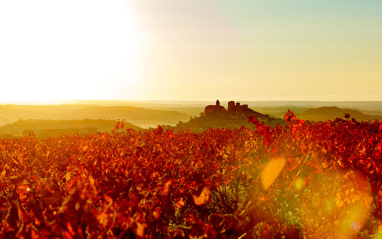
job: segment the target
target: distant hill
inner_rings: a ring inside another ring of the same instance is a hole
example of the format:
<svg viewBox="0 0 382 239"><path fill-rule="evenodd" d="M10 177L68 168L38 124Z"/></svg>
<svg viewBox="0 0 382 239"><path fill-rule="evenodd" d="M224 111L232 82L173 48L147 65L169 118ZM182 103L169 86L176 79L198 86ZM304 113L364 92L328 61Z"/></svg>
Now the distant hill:
<svg viewBox="0 0 382 239"><path fill-rule="evenodd" d="M296 108L316 108L326 106L335 106L341 108L356 108L361 110L374 111L382 111L382 101L300 101L246 101L242 100L241 103L246 104L252 109L257 108L281 108L283 107L287 109ZM84 105L115 106L124 106L128 105L143 108L177 107L178 108L197 107L202 108L211 103L211 101L199 101L159 100L138 101L126 100L79 100L73 100L71 101L62 101L61 104ZM225 105L229 102L226 100L221 100L221 105Z"/></svg>
<svg viewBox="0 0 382 239"><path fill-rule="evenodd" d="M381 116L364 114L357 110L351 109L343 109L336 107L319 107L321 108L310 109L305 111L298 114L297 115L298 118L306 120L317 121L333 120L336 118L344 118L345 113L349 113L351 117L361 121L373 121L376 119L381 119L382 117Z"/></svg>
<svg viewBox="0 0 382 239"><path fill-rule="evenodd" d="M157 126L158 124L175 125L180 121L188 120L191 117L187 114L174 111L147 109L130 106L100 106L78 105L0 105L0 126L8 123L12 123L21 119L33 119L56 120L70 120L77 119L75 120L89 119L124 120L141 127Z"/></svg>
<svg viewBox="0 0 382 239"><path fill-rule="evenodd" d="M0 134L22 135L26 131L42 131L47 130L53 133L55 129L58 134L67 132L66 130L77 132L75 131L81 132L87 129L93 132L99 131L102 132L111 132L115 127L117 121L113 120L92 120L88 119L84 120L29 120L20 120L11 124L0 127ZM127 122L123 122L125 125L124 130L128 129L141 130L143 129Z"/></svg>
<svg viewBox="0 0 382 239"><path fill-rule="evenodd" d="M157 110L150 109L146 109L130 106L111 106L107 107L97 106L89 106L79 110L72 111L76 119L82 119L86 118L91 119L99 119L102 117L109 119L124 119L127 121L137 125L152 125L156 126L159 124L167 124L174 125L183 120L187 120L191 117L189 115L175 111Z"/></svg>

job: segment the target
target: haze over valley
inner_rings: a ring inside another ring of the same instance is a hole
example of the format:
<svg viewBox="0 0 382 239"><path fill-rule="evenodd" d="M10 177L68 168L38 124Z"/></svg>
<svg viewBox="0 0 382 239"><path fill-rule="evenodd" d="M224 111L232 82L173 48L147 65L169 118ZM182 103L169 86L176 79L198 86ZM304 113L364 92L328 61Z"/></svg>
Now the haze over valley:
<svg viewBox="0 0 382 239"><path fill-rule="evenodd" d="M349 113L354 118L361 121L372 121L382 119L382 102L291 102L276 102L244 101L240 104L245 104L253 111L243 115L237 113L225 116L221 115L210 115L206 118L205 109L212 102L204 101L76 101L70 101L65 104L49 105L0 105L0 134L8 137L25 136L32 131L40 135L51 136L68 133L75 134L106 132L110 133L118 121L124 122L126 129L144 130L161 125L167 129L184 130L190 130L196 132L202 132L210 128L236 128L241 126L252 127L248 122L248 116L253 115L271 126L284 123L283 118L288 109L292 110L298 118L314 122L332 120L336 118L343 118L345 113ZM221 105L227 108L228 102L222 100Z"/></svg>

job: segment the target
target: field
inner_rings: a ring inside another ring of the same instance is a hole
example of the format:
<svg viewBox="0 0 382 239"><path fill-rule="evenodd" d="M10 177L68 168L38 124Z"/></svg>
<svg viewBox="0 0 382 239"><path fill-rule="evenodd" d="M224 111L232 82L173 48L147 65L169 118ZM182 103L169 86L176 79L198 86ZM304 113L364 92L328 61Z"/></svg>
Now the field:
<svg viewBox="0 0 382 239"><path fill-rule="evenodd" d="M164 131L160 126L155 130L141 132L123 129L124 124L117 124L112 134L103 133L81 136L62 136L39 139L32 135L17 139L0 139L0 238L371 238L382 239L382 124L378 122L359 122L346 115L344 119L322 122L312 125L296 118L290 110L285 116L286 126L269 127L253 118L248 119L253 123L253 128L223 129L210 129L202 133Z"/></svg>

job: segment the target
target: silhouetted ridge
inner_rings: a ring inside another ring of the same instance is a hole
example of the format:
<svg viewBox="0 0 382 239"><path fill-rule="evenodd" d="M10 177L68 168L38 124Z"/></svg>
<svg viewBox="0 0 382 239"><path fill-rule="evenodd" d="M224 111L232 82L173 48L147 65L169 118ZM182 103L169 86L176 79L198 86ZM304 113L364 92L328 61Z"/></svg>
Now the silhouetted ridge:
<svg viewBox="0 0 382 239"><path fill-rule="evenodd" d="M381 116L377 116L364 114L359 111L352 109L343 109L333 106L329 107L321 107L313 109L310 109L303 112L298 115L297 116L302 119L318 121L327 120L333 120L336 118L343 118L346 112L347 113L351 115L349 116L358 120L365 120L365 121L378 119Z"/></svg>

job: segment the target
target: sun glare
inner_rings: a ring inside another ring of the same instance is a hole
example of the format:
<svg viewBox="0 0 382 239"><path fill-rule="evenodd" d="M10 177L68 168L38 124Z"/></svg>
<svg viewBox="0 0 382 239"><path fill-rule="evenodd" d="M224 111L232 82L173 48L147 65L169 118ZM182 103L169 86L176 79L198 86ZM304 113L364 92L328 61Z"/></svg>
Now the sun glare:
<svg viewBox="0 0 382 239"><path fill-rule="evenodd" d="M1 1L0 6L0 30L2 34L0 41L0 63L3 67L0 73L1 87L0 102L24 101L33 101L50 102L55 100L78 99L97 99L108 84L120 84L124 85L137 80L137 52L140 48L139 34L131 7L127 1L81 0L51 1L47 0L27 1L21 1Z"/></svg>

